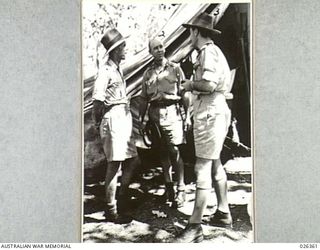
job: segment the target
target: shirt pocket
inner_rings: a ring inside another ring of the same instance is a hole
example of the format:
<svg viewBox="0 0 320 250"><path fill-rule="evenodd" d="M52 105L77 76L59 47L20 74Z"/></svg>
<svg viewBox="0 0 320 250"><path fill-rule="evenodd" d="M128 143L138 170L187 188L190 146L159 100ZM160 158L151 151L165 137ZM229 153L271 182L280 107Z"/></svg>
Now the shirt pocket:
<svg viewBox="0 0 320 250"><path fill-rule="evenodd" d="M156 84L155 79L150 79L145 82L146 86L146 89L147 95L152 95L157 92L157 88Z"/></svg>
<svg viewBox="0 0 320 250"><path fill-rule="evenodd" d="M215 120L218 115L222 114L221 108L220 110L217 105L209 105L207 106L206 121L206 126L213 126Z"/></svg>
<svg viewBox="0 0 320 250"><path fill-rule="evenodd" d="M220 109L215 105L206 105L205 103L201 103L200 106L195 115L195 123L196 123L199 130L201 130L205 129L209 126L213 125L214 122L217 116L218 115L222 113Z"/></svg>
<svg viewBox="0 0 320 250"><path fill-rule="evenodd" d="M108 85L108 89L111 96L115 99L119 99L125 97L125 94L123 82L119 81L114 81L109 84L111 85Z"/></svg>
<svg viewBox="0 0 320 250"><path fill-rule="evenodd" d="M112 129L112 124L111 117L107 116L105 116L102 120L102 128L101 132L102 136L104 136L108 134Z"/></svg>
<svg viewBox="0 0 320 250"><path fill-rule="evenodd" d="M177 81L177 77L175 73L176 72L173 72L169 73L165 75L162 77L164 81L168 82L170 84L175 84Z"/></svg>

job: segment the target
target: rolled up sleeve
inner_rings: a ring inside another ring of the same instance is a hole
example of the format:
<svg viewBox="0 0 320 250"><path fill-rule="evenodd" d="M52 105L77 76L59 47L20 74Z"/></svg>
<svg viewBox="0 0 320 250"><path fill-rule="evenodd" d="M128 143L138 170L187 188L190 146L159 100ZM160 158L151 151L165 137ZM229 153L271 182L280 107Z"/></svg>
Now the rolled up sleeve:
<svg viewBox="0 0 320 250"><path fill-rule="evenodd" d="M219 81L219 73L218 54L214 51L209 50L205 50L203 51L202 64L203 71L202 74L202 79L207 81L214 82L216 85Z"/></svg>

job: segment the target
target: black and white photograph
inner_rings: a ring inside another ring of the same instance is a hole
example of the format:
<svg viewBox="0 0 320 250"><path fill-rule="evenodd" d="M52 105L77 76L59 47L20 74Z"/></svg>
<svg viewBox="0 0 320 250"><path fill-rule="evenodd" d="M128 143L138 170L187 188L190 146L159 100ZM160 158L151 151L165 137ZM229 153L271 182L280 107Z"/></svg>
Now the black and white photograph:
<svg viewBox="0 0 320 250"><path fill-rule="evenodd" d="M250 243L254 241L254 208L252 118L252 6L251 0L245 1L210 3L122 3L109 1L83 0L81 21L82 29L83 133L83 176L82 241L86 243Z"/></svg>

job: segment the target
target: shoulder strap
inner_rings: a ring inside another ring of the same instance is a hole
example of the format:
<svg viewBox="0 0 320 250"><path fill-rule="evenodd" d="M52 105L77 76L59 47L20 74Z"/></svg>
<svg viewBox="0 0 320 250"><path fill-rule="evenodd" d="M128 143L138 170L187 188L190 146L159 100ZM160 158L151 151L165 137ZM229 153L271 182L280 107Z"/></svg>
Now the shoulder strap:
<svg viewBox="0 0 320 250"><path fill-rule="evenodd" d="M176 65L174 65L175 73L176 71L177 82L178 90L178 94L180 94L181 79L181 78L178 66Z"/></svg>

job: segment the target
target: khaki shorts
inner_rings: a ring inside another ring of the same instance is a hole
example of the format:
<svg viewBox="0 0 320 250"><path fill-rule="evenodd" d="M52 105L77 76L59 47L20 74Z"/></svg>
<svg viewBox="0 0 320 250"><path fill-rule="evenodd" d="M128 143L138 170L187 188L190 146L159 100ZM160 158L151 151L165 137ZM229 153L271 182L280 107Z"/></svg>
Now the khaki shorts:
<svg viewBox="0 0 320 250"><path fill-rule="evenodd" d="M100 127L100 136L102 141L104 152L106 156L108 162L113 161L123 161L130 158L137 156L137 152L132 133L132 117L128 107L125 105L120 104L112 107L111 110L106 113L103 118Z"/></svg>
<svg viewBox="0 0 320 250"><path fill-rule="evenodd" d="M149 118L158 125L161 135L163 143L167 145L179 145L185 143L185 139L183 127L183 123L180 111L179 105L174 104L169 106L163 107L158 107L150 106L149 113Z"/></svg>
<svg viewBox="0 0 320 250"><path fill-rule="evenodd" d="M230 123L231 117L231 113L229 109L225 100L219 100L219 102L215 102L208 97L196 99L194 105L194 130L193 128L194 136L195 150L196 156L201 158L208 159L219 159L221 151L223 147L224 141L227 134Z"/></svg>

